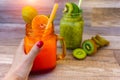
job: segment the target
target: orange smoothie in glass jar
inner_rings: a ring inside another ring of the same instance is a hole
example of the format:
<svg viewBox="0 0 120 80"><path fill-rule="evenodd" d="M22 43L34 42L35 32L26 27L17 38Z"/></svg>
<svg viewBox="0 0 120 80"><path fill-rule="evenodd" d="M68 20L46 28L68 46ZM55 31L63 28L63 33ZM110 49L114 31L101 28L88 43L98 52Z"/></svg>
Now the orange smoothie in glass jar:
<svg viewBox="0 0 120 80"><path fill-rule="evenodd" d="M43 73L48 72L55 68L56 66L56 61L57 59L61 59L65 57L66 50L65 47L65 43L62 37L60 37L54 33L54 27L52 23L49 25L52 26L47 29L45 29L46 25L48 22L48 17L44 15L40 15L36 16L32 21L32 24L30 25L26 25L26 35L24 39L24 46L26 54L30 51L32 47L37 41L41 41L41 39L44 43L44 44L41 50L36 57L34 61L33 66L31 72L34 73ZM57 50L57 40L61 40L63 44L62 45L63 48L61 49L63 49L62 54L61 54L58 56L56 56ZM44 31L47 30L46 32Z"/></svg>

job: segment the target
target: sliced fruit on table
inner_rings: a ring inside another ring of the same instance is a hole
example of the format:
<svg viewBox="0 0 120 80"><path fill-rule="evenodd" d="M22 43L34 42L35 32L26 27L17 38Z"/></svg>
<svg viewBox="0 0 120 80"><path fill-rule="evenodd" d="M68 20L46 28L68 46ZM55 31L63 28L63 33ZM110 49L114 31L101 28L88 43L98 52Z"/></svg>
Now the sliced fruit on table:
<svg viewBox="0 0 120 80"><path fill-rule="evenodd" d="M78 48L78 49L73 50L73 54L72 54L74 58L79 59L85 59L87 55L85 51L82 49Z"/></svg>
<svg viewBox="0 0 120 80"><path fill-rule="evenodd" d="M98 40L94 37L90 38L96 43L97 46L98 44L98 48L100 48L104 46L104 44L103 44Z"/></svg>
<svg viewBox="0 0 120 80"><path fill-rule="evenodd" d="M93 40L85 40L82 44L83 51L84 50L87 54L88 55L92 55L96 53L97 51L97 46Z"/></svg>
<svg viewBox="0 0 120 80"><path fill-rule="evenodd" d="M23 8L22 11L22 16L25 22L27 23L31 23L33 19L37 14L38 16L38 13L36 9L34 7L30 6L27 6Z"/></svg>
<svg viewBox="0 0 120 80"><path fill-rule="evenodd" d="M99 35L96 35L95 38L100 42L104 45L102 46L108 46L109 45L109 41Z"/></svg>

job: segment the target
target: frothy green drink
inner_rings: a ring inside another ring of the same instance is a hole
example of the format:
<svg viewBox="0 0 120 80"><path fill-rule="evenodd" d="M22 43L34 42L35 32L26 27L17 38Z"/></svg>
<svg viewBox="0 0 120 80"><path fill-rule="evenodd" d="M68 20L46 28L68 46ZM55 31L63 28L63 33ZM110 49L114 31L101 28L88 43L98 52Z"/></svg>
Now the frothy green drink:
<svg viewBox="0 0 120 80"><path fill-rule="evenodd" d="M66 43L66 48L69 49L75 49L79 47L80 47L82 40L83 31L84 23L82 16L82 13L64 13L63 16L60 21L60 34L63 38L64 36L64 39Z"/></svg>

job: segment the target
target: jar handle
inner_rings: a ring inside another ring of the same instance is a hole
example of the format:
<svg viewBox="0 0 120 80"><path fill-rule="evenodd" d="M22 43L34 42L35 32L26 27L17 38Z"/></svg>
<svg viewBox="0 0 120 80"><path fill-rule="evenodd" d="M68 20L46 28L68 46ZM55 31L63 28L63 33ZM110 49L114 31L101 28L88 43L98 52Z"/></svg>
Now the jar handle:
<svg viewBox="0 0 120 80"><path fill-rule="evenodd" d="M62 44L62 53L57 55L57 60L59 60L63 59L66 55L66 45L64 39L64 38L57 35L57 40L60 40Z"/></svg>

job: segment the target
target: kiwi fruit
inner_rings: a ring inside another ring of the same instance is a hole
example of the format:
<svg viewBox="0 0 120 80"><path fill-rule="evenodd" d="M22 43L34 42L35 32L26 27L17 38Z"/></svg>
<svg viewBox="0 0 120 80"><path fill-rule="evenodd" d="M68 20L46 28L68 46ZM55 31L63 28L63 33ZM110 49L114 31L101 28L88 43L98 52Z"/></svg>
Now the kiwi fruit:
<svg viewBox="0 0 120 80"><path fill-rule="evenodd" d="M78 6L74 3L71 3L73 7L74 11L73 9L72 13L79 13L79 11L80 11Z"/></svg>
<svg viewBox="0 0 120 80"><path fill-rule="evenodd" d="M100 45L96 44L97 45L97 49L100 48Z"/></svg>
<svg viewBox="0 0 120 80"><path fill-rule="evenodd" d="M68 14L75 13L79 13L81 11L78 6L74 3L72 2L68 2L68 4L67 2L63 11L65 13L70 13Z"/></svg>
<svg viewBox="0 0 120 80"><path fill-rule="evenodd" d="M74 58L81 60L81 59L85 59L87 55L85 51L82 49L78 48L74 50L73 49L73 54L72 54Z"/></svg>
<svg viewBox="0 0 120 80"><path fill-rule="evenodd" d="M63 12L66 13L72 13L73 9L73 5L72 4L68 2L69 3L66 3L65 7Z"/></svg>
<svg viewBox="0 0 120 80"><path fill-rule="evenodd" d="M98 40L94 37L90 38L96 43L97 46L98 44L98 48L103 47L105 45L103 44Z"/></svg>
<svg viewBox="0 0 120 80"><path fill-rule="evenodd" d="M87 39L89 40L85 40L82 44L82 46L83 50L88 54L86 55L92 55L97 52L97 46L93 40Z"/></svg>
<svg viewBox="0 0 120 80"><path fill-rule="evenodd" d="M102 44L104 45L102 46L108 46L109 45L109 41L99 35L96 35L95 38Z"/></svg>

